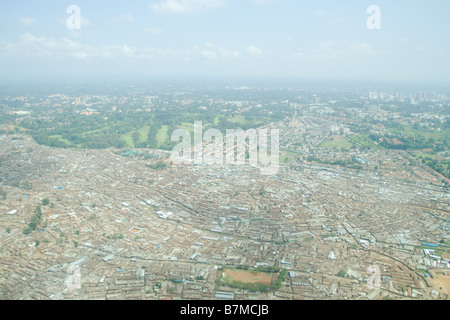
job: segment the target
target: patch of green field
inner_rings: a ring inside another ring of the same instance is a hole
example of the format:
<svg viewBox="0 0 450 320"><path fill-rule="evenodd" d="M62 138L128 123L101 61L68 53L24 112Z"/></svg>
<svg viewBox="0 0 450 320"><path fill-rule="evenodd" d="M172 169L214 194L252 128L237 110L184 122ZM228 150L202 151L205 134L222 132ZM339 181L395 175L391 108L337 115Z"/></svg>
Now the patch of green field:
<svg viewBox="0 0 450 320"><path fill-rule="evenodd" d="M432 159L436 159L437 157L437 155L429 153L424 153L420 151L416 151L418 152L413 152L416 157L422 159L422 158L425 159L429 158Z"/></svg>
<svg viewBox="0 0 450 320"><path fill-rule="evenodd" d="M227 120L228 121L232 123L239 123L241 125L245 125L247 122L245 116L241 115L236 115L232 117L228 117Z"/></svg>
<svg viewBox="0 0 450 320"><path fill-rule="evenodd" d="M270 121L270 117L245 115L234 115L194 113L187 112L182 114L161 112L155 115L127 113L123 114L112 114L105 118L101 116L75 116L69 123L64 116L55 116L52 122L40 123L36 121L25 122L21 125L39 144L62 148L75 147L92 149L113 147L118 148L137 148L152 147L171 148L173 144L170 140L172 131L178 128L186 129L193 135L194 122L202 120L203 124L203 132L211 128L217 128L224 134L227 129L236 129L240 127L244 130L251 128L256 128ZM54 123L59 124L56 128Z"/></svg>
<svg viewBox="0 0 450 320"><path fill-rule="evenodd" d="M139 140L139 142L143 142L142 143L147 141L148 133L150 130L151 129L150 126L145 126L138 130L138 131L140 135Z"/></svg>
<svg viewBox="0 0 450 320"><path fill-rule="evenodd" d="M192 123L182 123L178 128L184 129L188 130L192 135L194 131L194 124Z"/></svg>
<svg viewBox="0 0 450 320"><path fill-rule="evenodd" d="M158 132L156 136L156 138L158 146L160 146L164 144L164 143L170 139L169 135L168 137L168 132L169 126L164 124Z"/></svg>
<svg viewBox="0 0 450 320"><path fill-rule="evenodd" d="M63 138L62 139L62 135L53 135L48 137L51 138L57 139L62 142L68 145L69 146L73 144L68 140Z"/></svg>
<svg viewBox="0 0 450 320"><path fill-rule="evenodd" d="M377 144L370 138L368 134L366 135L349 135L346 137L357 143L369 148L370 149L381 149L382 147Z"/></svg>
<svg viewBox="0 0 450 320"><path fill-rule="evenodd" d="M133 133L133 131L127 133L122 135L121 137L122 141L123 139L127 145L127 147L132 148L134 148L134 142L132 137Z"/></svg>
<svg viewBox="0 0 450 320"><path fill-rule="evenodd" d="M350 142L346 140L338 140L334 139L336 140L326 140L322 142L322 143L318 145L318 148L349 148L353 146L354 145Z"/></svg>
<svg viewBox="0 0 450 320"><path fill-rule="evenodd" d="M417 129L412 126L408 125L401 125L397 128L387 128L388 132L393 134L406 136L411 137L417 137L421 136L427 140L430 139L441 142L450 140L450 130L435 131L431 131L424 129Z"/></svg>
<svg viewBox="0 0 450 320"><path fill-rule="evenodd" d="M299 158L300 154L298 153L293 152L285 150L281 150L279 159L281 163L288 163L297 158Z"/></svg>
<svg viewBox="0 0 450 320"><path fill-rule="evenodd" d="M108 129L107 127L105 128L101 128L93 130L82 132L80 134L81 137L85 138L90 135L94 135L103 133L104 131Z"/></svg>

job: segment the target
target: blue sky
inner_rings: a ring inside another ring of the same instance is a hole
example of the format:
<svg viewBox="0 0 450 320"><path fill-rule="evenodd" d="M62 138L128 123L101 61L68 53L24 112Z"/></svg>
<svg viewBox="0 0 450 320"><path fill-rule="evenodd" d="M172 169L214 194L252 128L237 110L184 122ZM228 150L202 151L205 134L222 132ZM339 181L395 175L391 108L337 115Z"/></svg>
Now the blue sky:
<svg viewBox="0 0 450 320"><path fill-rule="evenodd" d="M332 0L307 1L299 0L135 0L131 1L59 0L25 1L1 1L0 8L0 80L13 80L79 76L85 77L136 76L156 77L161 76L289 78L307 79L362 80L450 83L450 0L414 1L398 0L394 1ZM65 24L70 15L66 11L70 5L77 5L81 10L81 30L69 30ZM366 9L371 5L378 5L381 13L381 30L368 30L366 23L369 16Z"/></svg>

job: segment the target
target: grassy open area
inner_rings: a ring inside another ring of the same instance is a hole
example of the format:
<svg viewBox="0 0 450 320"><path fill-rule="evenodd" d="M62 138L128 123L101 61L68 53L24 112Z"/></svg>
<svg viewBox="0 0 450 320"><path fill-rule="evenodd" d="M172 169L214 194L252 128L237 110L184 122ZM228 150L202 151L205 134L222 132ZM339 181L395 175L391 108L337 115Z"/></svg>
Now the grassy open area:
<svg viewBox="0 0 450 320"><path fill-rule="evenodd" d="M214 120L214 124L216 127L219 123L219 121L220 115L217 115Z"/></svg>
<svg viewBox="0 0 450 320"><path fill-rule="evenodd" d="M300 157L301 155L298 153L293 152L285 150L280 150L280 162L284 163L288 163L295 159Z"/></svg>
<svg viewBox="0 0 450 320"><path fill-rule="evenodd" d="M227 120L228 122L235 123L239 123L241 125L245 125L247 122L245 118L245 116L241 115L234 115L236 116L228 117Z"/></svg>
<svg viewBox="0 0 450 320"><path fill-rule="evenodd" d="M427 159L425 158L436 159L437 157L437 155L430 153L425 153L421 151L414 151L413 153L415 157L419 158L420 159Z"/></svg>
<svg viewBox="0 0 450 320"><path fill-rule="evenodd" d="M450 141L450 130L433 131L431 130L416 128L410 125L399 125L398 127L388 128L387 129L388 132L393 134L400 135L407 137L423 137L425 140L432 139L437 142Z"/></svg>
<svg viewBox="0 0 450 320"><path fill-rule="evenodd" d="M247 266L242 266L235 268L226 268L218 271L216 284L220 286L225 286L258 292L266 292L280 290L282 283L285 279L287 271L283 269L274 267L259 267L255 268Z"/></svg>
<svg viewBox="0 0 450 320"><path fill-rule="evenodd" d="M167 125L163 125L156 135L156 138L158 146L160 146L164 144L165 142L170 140L170 136L169 138L168 133L169 126Z"/></svg>
<svg viewBox="0 0 450 320"><path fill-rule="evenodd" d="M318 145L318 148L349 148L353 146L354 145L350 142L344 139L338 139L334 138L336 139L331 139L323 141L323 142Z"/></svg>
<svg viewBox="0 0 450 320"><path fill-rule="evenodd" d="M256 128L270 121L270 117L259 115L248 116L239 114L235 115L226 115L214 113L210 114L165 112L161 111L154 113L112 113L105 117L101 115L84 116L80 115L74 115L69 119L64 115L56 114L52 120L43 122L31 119L24 120L21 125L39 144L48 146L65 148L69 147L94 149L115 148L160 148L170 150L172 146L171 137L172 131L178 128L183 128L193 134L195 121L203 121L203 132L210 128L219 129L224 135L227 129L243 129Z"/></svg>
<svg viewBox="0 0 450 320"><path fill-rule="evenodd" d="M133 132L131 131L121 136L121 138L124 142L125 141L127 147L132 148L134 148L134 143L132 137Z"/></svg>
<svg viewBox="0 0 450 320"><path fill-rule="evenodd" d="M191 135L193 135L194 131L194 124L192 123L182 123L182 124L178 126L178 128L183 129L185 129L190 132Z"/></svg>
<svg viewBox="0 0 450 320"><path fill-rule="evenodd" d="M415 157L421 162L427 165L449 179L450 179L450 160L445 158L445 157L434 154L429 153L429 154L418 151L419 152L414 152Z"/></svg>
<svg viewBox="0 0 450 320"><path fill-rule="evenodd" d="M147 141L147 137L150 130L151 130L150 126L144 126L138 130L140 136L139 141L140 142L145 142Z"/></svg>
<svg viewBox="0 0 450 320"><path fill-rule="evenodd" d="M370 149L382 149L382 147L377 144L370 138L368 134L364 135L348 135L347 138L361 145L369 148Z"/></svg>
<svg viewBox="0 0 450 320"><path fill-rule="evenodd" d="M93 130L87 131L80 133L80 136L82 137L93 136L91 135L101 134L105 132L108 128L109 127L103 127L105 128L101 128Z"/></svg>
<svg viewBox="0 0 450 320"><path fill-rule="evenodd" d="M63 136L59 135L53 135L48 137L52 139L57 139L63 143L67 144L67 146L70 146L71 144L72 143L68 140L61 137Z"/></svg>

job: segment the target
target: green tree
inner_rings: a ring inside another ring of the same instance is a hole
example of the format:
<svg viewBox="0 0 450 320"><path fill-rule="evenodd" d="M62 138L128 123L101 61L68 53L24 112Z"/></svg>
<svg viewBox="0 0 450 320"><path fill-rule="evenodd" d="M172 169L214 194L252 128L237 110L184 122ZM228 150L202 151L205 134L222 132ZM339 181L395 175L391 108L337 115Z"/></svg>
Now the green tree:
<svg viewBox="0 0 450 320"><path fill-rule="evenodd" d="M266 193L266 191L264 187L265 186L261 187L260 192L259 190L259 195L264 196Z"/></svg>
<svg viewBox="0 0 450 320"><path fill-rule="evenodd" d="M337 275L337 276L341 277L345 277L346 276L346 272L344 270L340 270Z"/></svg>

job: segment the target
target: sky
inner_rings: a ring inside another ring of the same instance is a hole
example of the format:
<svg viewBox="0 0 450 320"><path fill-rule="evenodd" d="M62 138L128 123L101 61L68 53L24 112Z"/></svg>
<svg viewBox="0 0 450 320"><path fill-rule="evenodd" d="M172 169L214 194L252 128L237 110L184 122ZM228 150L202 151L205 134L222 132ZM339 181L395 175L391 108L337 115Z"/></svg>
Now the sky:
<svg viewBox="0 0 450 320"><path fill-rule="evenodd" d="M30 1L16 0L0 2L0 81L17 81L80 77L84 78L133 77L171 77L311 79L440 83L450 83L450 0L415 1L395 0L320 0L316 1L296 0L92 0L50 0ZM79 20L74 11L67 9L76 5L80 11ZM379 10L379 19L373 15L377 12L367 9L375 5Z"/></svg>

